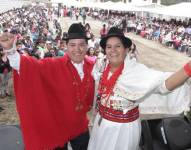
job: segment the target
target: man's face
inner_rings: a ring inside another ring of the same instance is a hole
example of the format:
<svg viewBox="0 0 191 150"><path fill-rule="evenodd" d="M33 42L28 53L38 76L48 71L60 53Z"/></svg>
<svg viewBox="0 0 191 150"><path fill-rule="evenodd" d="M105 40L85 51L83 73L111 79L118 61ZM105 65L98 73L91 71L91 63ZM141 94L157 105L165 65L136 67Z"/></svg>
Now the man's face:
<svg viewBox="0 0 191 150"><path fill-rule="evenodd" d="M52 48L52 43L46 43L46 48L49 50L53 49Z"/></svg>
<svg viewBox="0 0 191 150"><path fill-rule="evenodd" d="M60 43L59 49L61 50L65 50L66 46L66 44L67 43L64 42Z"/></svg>
<svg viewBox="0 0 191 150"><path fill-rule="evenodd" d="M22 48L22 44L18 44L16 47L17 50L20 50Z"/></svg>
<svg viewBox="0 0 191 150"><path fill-rule="evenodd" d="M40 47L44 48L45 47L45 43L44 42L40 42L39 45Z"/></svg>
<svg viewBox="0 0 191 150"><path fill-rule="evenodd" d="M66 51L68 55L74 63L81 63L83 61L86 54L87 48L87 44L85 39L69 39L68 43L67 44L67 51Z"/></svg>

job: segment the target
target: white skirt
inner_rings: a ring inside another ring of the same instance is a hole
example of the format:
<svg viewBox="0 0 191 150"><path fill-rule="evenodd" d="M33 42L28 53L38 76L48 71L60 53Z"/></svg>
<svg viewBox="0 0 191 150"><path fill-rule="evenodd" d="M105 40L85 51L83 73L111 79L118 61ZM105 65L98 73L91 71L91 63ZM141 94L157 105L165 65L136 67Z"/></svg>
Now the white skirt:
<svg viewBox="0 0 191 150"><path fill-rule="evenodd" d="M91 134L89 143L88 148L88 150L138 150L139 148L139 144L141 133L141 126L140 119L138 119L132 122L128 123L119 123L110 121L103 118L101 123L99 127L98 122L100 117L99 113L98 113L95 119L93 128Z"/></svg>

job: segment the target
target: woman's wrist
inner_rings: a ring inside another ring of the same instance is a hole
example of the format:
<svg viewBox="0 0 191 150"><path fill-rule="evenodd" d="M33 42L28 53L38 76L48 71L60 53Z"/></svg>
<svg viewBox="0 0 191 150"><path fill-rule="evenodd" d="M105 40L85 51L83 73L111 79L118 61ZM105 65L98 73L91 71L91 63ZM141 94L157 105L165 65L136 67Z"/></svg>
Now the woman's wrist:
<svg viewBox="0 0 191 150"><path fill-rule="evenodd" d="M186 63L184 66L184 70L186 74L190 77L191 77L191 64L190 63Z"/></svg>

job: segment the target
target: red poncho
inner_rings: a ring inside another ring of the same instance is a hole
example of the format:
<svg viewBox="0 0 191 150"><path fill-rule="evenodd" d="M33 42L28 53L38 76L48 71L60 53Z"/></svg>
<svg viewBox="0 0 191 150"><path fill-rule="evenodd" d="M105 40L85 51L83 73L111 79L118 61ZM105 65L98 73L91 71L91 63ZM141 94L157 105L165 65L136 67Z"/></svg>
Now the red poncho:
<svg viewBox="0 0 191 150"><path fill-rule="evenodd" d="M63 146L66 142L84 132L88 130L88 120L86 114L89 110L91 105L92 105L94 93L94 81L91 75L93 64L87 60L84 61L84 77L82 82L76 70L72 64L68 56L67 55L62 58L49 58L42 60L37 60L31 57L21 56L21 62L19 74L15 71L14 74L14 83L16 99L17 109L19 114L24 140L26 150L47 150L52 149L59 146ZM83 105L82 109L78 110L76 108L79 102Z"/></svg>

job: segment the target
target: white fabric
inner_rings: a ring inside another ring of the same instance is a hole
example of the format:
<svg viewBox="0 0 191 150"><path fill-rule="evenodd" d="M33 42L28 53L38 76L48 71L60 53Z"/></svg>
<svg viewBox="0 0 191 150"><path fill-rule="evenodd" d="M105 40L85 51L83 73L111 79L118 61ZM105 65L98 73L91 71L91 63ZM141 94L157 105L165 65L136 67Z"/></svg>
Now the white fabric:
<svg viewBox="0 0 191 150"><path fill-rule="evenodd" d="M90 40L88 40L88 48L91 48L92 46L94 49L97 42L94 38L94 40L93 42L90 38Z"/></svg>
<svg viewBox="0 0 191 150"><path fill-rule="evenodd" d="M103 119L99 127L98 122L100 115L98 114L95 119L94 125L92 130L91 137L89 143L88 150L138 150L139 147L138 144L140 140L141 131L141 127L140 120L138 119L133 122L129 123L118 123L109 121L105 119Z"/></svg>
<svg viewBox="0 0 191 150"><path fill-rule="evenodd" d="M41 60L42 59L43 59L45 55L45 51L43 50L38 50L40 54L39 56Z"/></svg>
<svg viewBox="0 0 191 150"><path fill-rule="evenodd" d="M84 62L77 64L73 62L72 63L76 69L81 79L82 80L84 76L83 67Z"/></svg>
<svg viewBox="0 0 191 150"><path fill-rule="evenodd" d="M20 66L20 54L16 51L13 55L9 55L7 56L9 60L10 65L11 67L19 72Z"/></svg>
<svg viewBox="0 0 191 150"><path fill-rule="evenodd" d="M190 100L190 89L187 83L172 92L168 91L165 85L165 79L171 74L150 69L143 65L138 63L133 59L131 59L127 56L125 60L125 64L122 73L118 79L114 88L114 94L108 100L122 101L120 103L124 106L119 108L122 108L124 113L133 108L139 105L141 113L148 114L157 114L155 113L164 114L176 114L180 113L189 108ZM103 119L99 127L98 125L99 114L97 114L94 124L89 144L88 150L137 150L138 148L141 130L140 125L139 119L133 122L129 123L118 123L110 121ZM98 82L101 75L99 65L95 65L93 71L94 78L96 79L96 82ZM105 105L105 99L101 99L101 103ZM110 107L109 102L107 107Z"/></svg>

